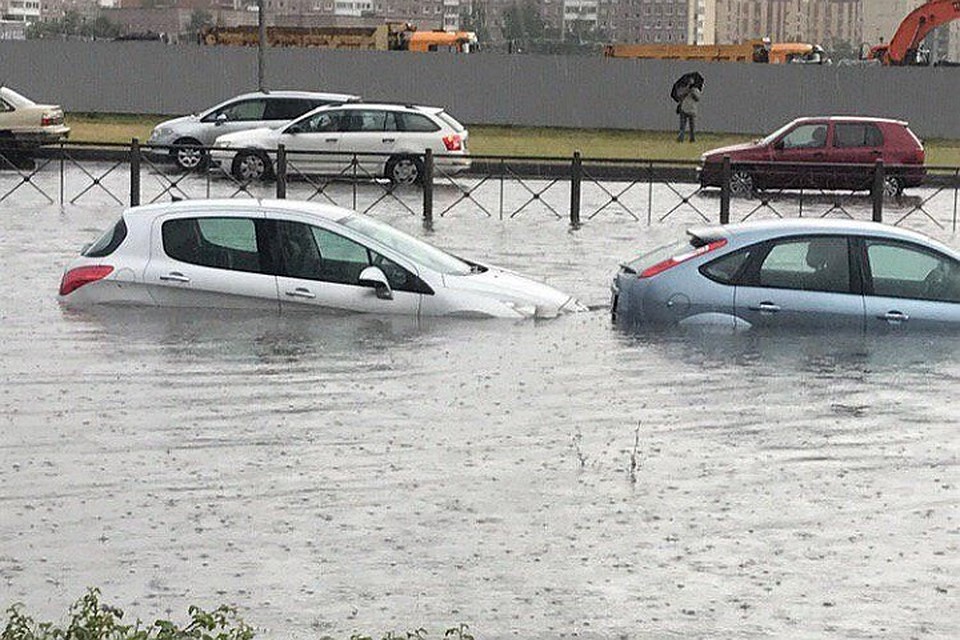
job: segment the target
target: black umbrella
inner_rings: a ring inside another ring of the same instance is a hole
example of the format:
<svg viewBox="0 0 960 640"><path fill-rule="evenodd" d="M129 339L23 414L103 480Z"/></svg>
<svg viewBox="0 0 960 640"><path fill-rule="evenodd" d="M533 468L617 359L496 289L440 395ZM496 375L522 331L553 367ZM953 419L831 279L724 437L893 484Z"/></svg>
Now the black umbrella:
<svg viewBox="0 0 960 640"><path fill-rule="evenodd" d="M704 77L698 72L689 72L681 76L674 84L671 91L671 97L675 102L679 102L683 99L687 87L693 86L702 91L704 83Z"/></svg>

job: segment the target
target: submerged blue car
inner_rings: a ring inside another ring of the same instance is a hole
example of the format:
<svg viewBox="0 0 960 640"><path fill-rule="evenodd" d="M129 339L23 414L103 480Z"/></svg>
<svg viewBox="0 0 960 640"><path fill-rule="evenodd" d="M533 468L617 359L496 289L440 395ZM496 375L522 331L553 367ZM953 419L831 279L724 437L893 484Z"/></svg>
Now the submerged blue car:
<svg viewBox="0 0 960 640"><path fill-rule="evenodd" d="M612 314L619 324L637 326L712 326L733 329L797 327L909 332L931 330L960 331L960 252L919 233L878 223L843 220L773 220L689 229L686 238L623 263L612 283Z"/></svg>

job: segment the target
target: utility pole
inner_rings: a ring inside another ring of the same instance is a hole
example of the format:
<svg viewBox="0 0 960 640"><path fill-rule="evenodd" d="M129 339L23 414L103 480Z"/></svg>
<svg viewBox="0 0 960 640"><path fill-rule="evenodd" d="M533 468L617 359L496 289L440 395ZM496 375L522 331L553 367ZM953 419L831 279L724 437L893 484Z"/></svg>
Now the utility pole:
<svg viewBox="0 0 960 640"><path fill-rule="evenodd" d="M266 45L265 0L257 0L258 12L258 91L264 91L265 87L264 78L264 52Z"/></svg>

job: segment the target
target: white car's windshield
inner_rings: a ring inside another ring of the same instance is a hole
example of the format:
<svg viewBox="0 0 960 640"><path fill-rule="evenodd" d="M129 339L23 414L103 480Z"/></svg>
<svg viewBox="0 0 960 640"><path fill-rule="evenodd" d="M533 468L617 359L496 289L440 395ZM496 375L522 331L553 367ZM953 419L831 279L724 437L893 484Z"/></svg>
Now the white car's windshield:
<svg viewBox="0 0 960 640"><path fill-rule="evenodd" d="M339 221L345 226L361 233L393 249L419 264L441 273L451 275L469 275L472 270L471 265L427 243L406 234L376 220L366 217L357 215L345 218Z"/></svg>

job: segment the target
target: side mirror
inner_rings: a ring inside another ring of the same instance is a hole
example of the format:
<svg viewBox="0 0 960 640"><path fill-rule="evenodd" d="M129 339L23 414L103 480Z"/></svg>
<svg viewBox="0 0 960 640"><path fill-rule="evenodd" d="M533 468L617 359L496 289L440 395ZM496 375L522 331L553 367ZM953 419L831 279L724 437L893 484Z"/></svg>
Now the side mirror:
<svg viewBox="0 0 960 640"><path fill-rule="evenodd" d="M772 147L776 150L783 150L784 148L784 142L781 138L781 140L776 141Z"/></svg>
<svg viewBox="0 0 960 640"><path fill-rule="evenodd" d="M359 280L360 285L374 288L378 298L386 300L393 299L392 290L385 274L379 267L373 266L368 266L360 273Z"/></svg>
<svg viewBox="0 0 960 640"><path fill-rule="evenodd" d="M227 121L227 117L225 113L221 113L216 116L215 122L215 126L219 126L223 124L223 123Z"/></svg>
<svg viewBox="0 0 960 640"><path fill-rule="evenodd" d="M303 129L298 125L293 125L285 129L283 133L292 135L302 133Z"/></svg>

